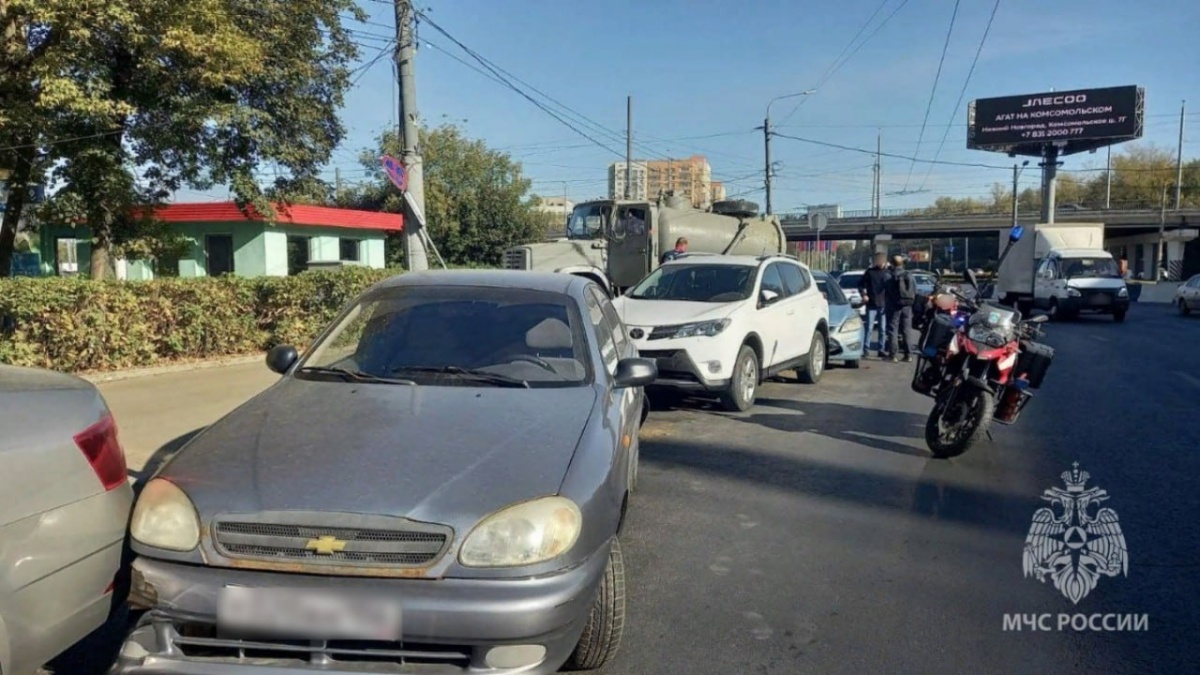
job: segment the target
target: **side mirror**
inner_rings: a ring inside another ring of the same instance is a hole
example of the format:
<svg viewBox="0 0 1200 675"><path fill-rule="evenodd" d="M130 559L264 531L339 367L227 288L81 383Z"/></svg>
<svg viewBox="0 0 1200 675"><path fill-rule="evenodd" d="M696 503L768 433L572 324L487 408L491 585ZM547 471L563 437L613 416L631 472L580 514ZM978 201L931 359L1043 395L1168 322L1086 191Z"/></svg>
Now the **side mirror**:
<svg viewBox="0 0 1200 675"><path fill-rule="evenodd" d="M1022 225L1016 225L1011 231L1009 237L1009 241L1012 243L1016 243L1022 238L1024 229Z"/></svg>
<svg viewBox="0 0 1200 675"><path fill-rule="evenodd" d="M642 387L652 384L658 377L657 363L653 359L639 358L627 358L619 361L613 379L615 387L620 388Z"/></svg>
<svg viewBox="0 0 1200 675"><path fill-rule="evenodd" d="M970 285L978 291L978 283L976 274L975 274L974 270L967 269L965 275L967 280Z"/></svg>
<svg viewBox="0 0 1200 675"><path fill-rule="evenodd" d="M298 359L298 353L294 346L288 345L277 345L268 352L266 359L266 363L270 370L279 374L285 374L295 363Z"/></svg>
<svg viewBox="0 0 1200 675"><path fill-rule="evenodd" d="M762 307L770 305L777 301L780 297L779 293L775 291L765 289L760 292L760 301L759 306Z"/></svg>

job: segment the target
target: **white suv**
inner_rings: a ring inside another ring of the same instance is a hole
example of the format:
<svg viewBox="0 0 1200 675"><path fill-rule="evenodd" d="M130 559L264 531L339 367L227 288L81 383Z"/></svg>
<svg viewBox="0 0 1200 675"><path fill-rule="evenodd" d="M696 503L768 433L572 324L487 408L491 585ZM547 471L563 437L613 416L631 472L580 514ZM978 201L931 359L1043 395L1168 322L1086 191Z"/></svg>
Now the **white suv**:
<svg viewBox="0 0 1200 675"><path fill-rule="evenodd" d="M726 410L744 411L753 406L758 386L763 379L793 368L802 382L817 383L827 366L828 306L808 269L791 256L684 255L659 267L614 302L642 356L657 359L659 375L656 385L718 393Z"/></svg>

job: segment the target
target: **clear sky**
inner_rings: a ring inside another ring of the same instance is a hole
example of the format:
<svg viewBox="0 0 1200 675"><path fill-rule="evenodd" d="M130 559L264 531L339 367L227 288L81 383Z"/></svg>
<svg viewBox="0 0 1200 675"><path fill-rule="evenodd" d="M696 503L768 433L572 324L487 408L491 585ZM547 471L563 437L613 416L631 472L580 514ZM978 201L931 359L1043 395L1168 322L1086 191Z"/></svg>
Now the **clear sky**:
<svg viewBox="0 0 1200 675"><path fill-rule="evenodd" d="M1200 156L1200 50L1194 46L1200 11L1197 0L1001 0L969 82L968 74L993 10L994 0L960 0L931 106L931 95L955 5L954 0L846 0L817 2L750 0L742 3L707 0L418 0L418 7L461 43L524 83L517 85L609 149L581 136L515 92L477 72L478 62L428 24L420 24L417 64L418 109L427 123L451 122L520 160L538 192L580 199L604 195L608 163L624 158L625 96L634 97L635 156L640 159L705 155L729 192L762 202L763 138L760 130L767 103L774 97L816 88L815 95L776 101L770 114L780 133L871 150L881 130L884 153L1012 167L1005 155L965 149L966 103L974 98L1134 84L1146 87L1145 142L1175 148L1181 99L1190 99L1185 156ZM392 0L359 0L371 19L355 28L364 64L343 113L349 136L332 163L349 183L363 178L355 156L381 131L396 124L396 89L390 55L380 57L394 26ZM804 204L837 203L848 209L870 208L873 156L776 137L772 149L779 166L774 198L776 211L802 208ZM883 209L920 206L939 196L985 195L993 182L1011 181L1011 169L964 168L883 158ZM1104 151L1067 157L1064 170L1104 165ZM1025 171L1021 186L1037 184L1037 171ZM565 111L535 92L535 88L571 110Z"/></svg>

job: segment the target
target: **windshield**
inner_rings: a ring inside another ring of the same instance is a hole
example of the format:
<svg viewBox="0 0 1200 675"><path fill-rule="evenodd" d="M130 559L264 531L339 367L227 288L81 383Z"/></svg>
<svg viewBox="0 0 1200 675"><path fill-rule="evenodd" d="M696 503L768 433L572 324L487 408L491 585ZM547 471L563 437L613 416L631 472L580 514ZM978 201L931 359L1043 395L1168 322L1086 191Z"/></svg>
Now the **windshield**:
<svg viewBox="0 0 1200 675"><path fill-rule="evenodd" d="M296 373L304 379L326 379L341 372L352 373L358 378L400 378L421 385L452 386L498 386L509 384L532 387L573 386L585 384L590 373L580 315L571 298L561 294L517 289L468 286L403 286L380 289L357 303L311 351Z"/></svg>
<svg viewBox="0 0 1200 675"><path fill-rule="evenodd" d="M743 265L679 264L660 267L629 291L628 297L638 299L670 300L719 303L746 300L752 296L757 268Z"/></svg>
<svg viewBox="0 0 1200 675"><path fill-rule="evenodd" d="M830 305L839 305L848 304L849 301L838 284L834 283L827 275L813 275L820 291Z"/></svg>
<svg viewBox="0 0 1200 675"><path fill-rule="evenodd" d="M856 290L862 275L861 273L852 273L848 274L843 274L838 280L840 287L847 290Z"/></svg>
<svg viewBox="0 0 1200 675"><path fill-rule="evenodd" d="M569 239L595 239L600 237L604 230L606 223L611 212L611 206L606 204L585 204L577 207L572 211L567 227L567 235Z"/></svg>
<svg viewBox="0 0 1200 675"><path fill-rule="evenodd" d="M1095 258L1079 258L1061 259L1060 264L1065 278L1120 278L1121 276L1115 261L1110 258L1102 257Z"/></svg>

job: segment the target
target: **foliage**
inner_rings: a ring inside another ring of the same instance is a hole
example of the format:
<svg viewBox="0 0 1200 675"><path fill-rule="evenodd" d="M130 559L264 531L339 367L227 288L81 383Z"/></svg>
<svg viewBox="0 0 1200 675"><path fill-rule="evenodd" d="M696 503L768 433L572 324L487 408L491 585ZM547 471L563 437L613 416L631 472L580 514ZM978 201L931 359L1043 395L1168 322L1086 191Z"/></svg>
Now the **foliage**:
<svg viewBox="0 0 1200 675"><path fill-rule="evenodd" d="M0 359L0 363L51 368L71 373L148 366L172 361L254 353L282 343L307 345L347 303L372 284L397 273L393 270L352 267L335 270L309 271L293 277L162 279L138 282L100 281L77 278L20 278L0 280L0 332Z"/></svg>
<svg viewBox="0 0 1200 675"><path fill-rule="evenodd" d="M452 265L473 264L497 265L506 247L539 239L549 227L552 217L534 209L535 199L530 193L531 181L522 174L521 165L505 153L488 148L483 141L467 139L453 124L421 131L425 208L428 231L447 263ZM363 153L361 160L368 173L368 182L347 198L349 205L368 210L401 212L404 199L383 173L379 158L382 154L401 157L401 142L397 131L388 131L379 138L378 149ZM400 262L403 255L401 234L389 237L389 260Z"/></svg>
<svg viewBox="0 0 1200 675"><path fill-rule="evenodd" d="M227 183L241 202L252 203L268 217L275 214L255 175L261 166L272 165L284 186L314 176L344 135L337 113L350 82L348 71L357 49L342 24L341 11L362 15L353 0L194 0L183 4L169 0L111 0L101 3L81 3L76 0L6 0L5 26L29 38L6 43L6 57L18 66L5 74L1 107L15 123L17 140L40 149L60 189L46 206L45 215L59 222L85 222L93 234L93 275L104 274L110 249L145 236L147 220L130 217L131 207L157 203L185 185L200 189ZM0 263L4 256L4 239L0 237Z"/></svg>
<svg viewBox="0 0 1200 675"><path fill-rule="evenodd" d="M1119 209L1157 209L1163 206L1164 189L1167 196L1166 207L1173 208L1176 177L1176 157L1175 152L1150 145L1135 144L1112 156L1111 207ZM1063 168L1057 176L1055 202L1058 207L1078 206L1089 209L1104 208L1107 185L1104 165L1087 167L1077 175ZM1012 212L1012 185L998 182L993 185L987 198L963 198L941 197L920 212L929 215L961 215ZM1200 158L1184 162L1181 186L1181 207L1200 207ZM1018 195L1018 207L1022 214L1038 214L1041 208L1041 188L1025 188Z"/></svg>

